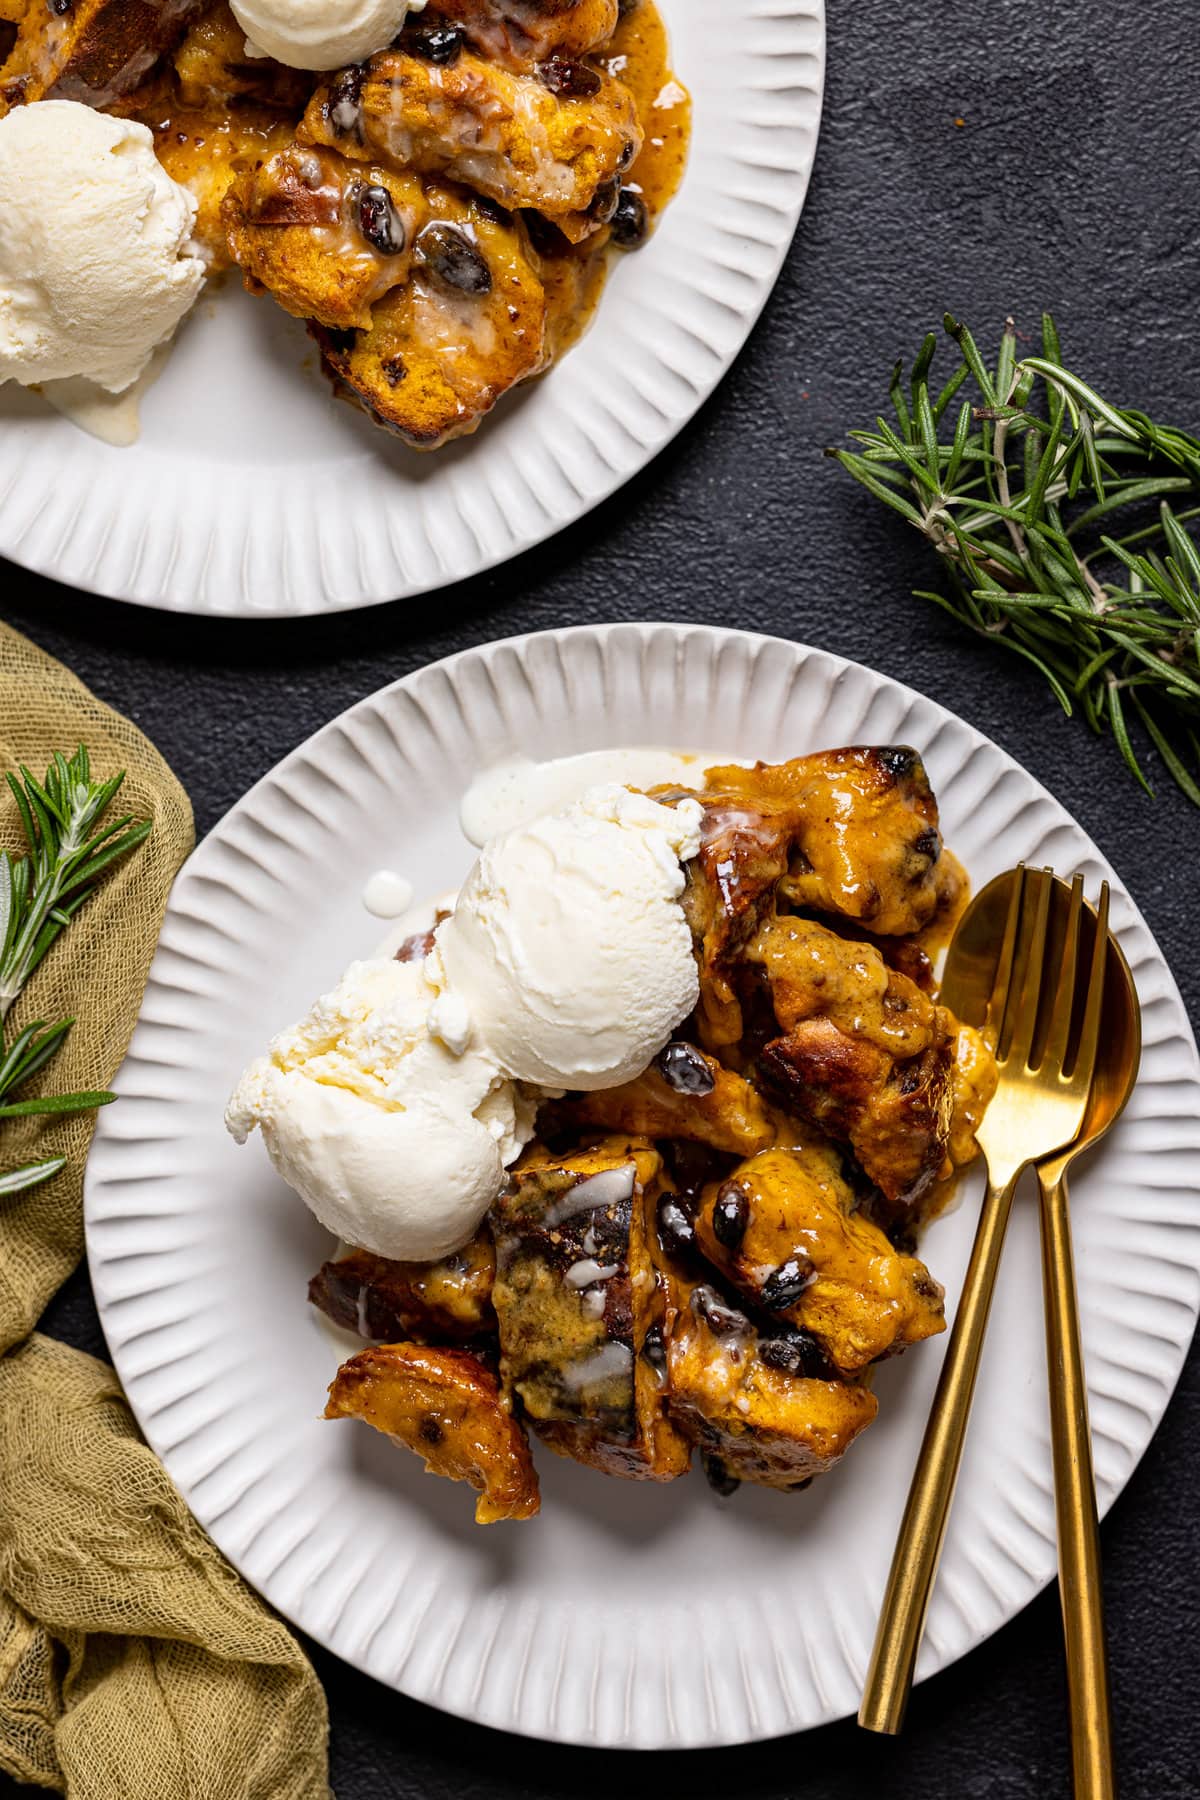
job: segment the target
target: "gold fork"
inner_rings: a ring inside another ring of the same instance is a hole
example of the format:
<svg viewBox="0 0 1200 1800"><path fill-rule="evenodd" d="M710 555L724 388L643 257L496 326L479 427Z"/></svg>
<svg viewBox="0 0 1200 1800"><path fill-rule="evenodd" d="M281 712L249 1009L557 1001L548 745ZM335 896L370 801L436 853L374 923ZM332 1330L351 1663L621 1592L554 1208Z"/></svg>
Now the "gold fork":
<svg viewBox="0 0 1200 1800"><path fill-rule="evenodd" d="M981 1027L995 1044L1000 1083L976 1136L987 1163L988 1183L960 1301L899 1532L859 1715L859 1724L870 1730L895 1734L902 1724L952 1501L1003 1243L1017 1181L1029 1164L1064 1149L1078 1135L1084 1117L1097 1049L1101 1005L1088 976L1077 969L1082 888L1076 883L1056 981L1044 971L1054 877L1050 870L1028 871L1023 868L997 879L1012 889L998 960L989 925L991 888L976 897L955 934L942 986L942 1001L965 1022ZM1067 1057L1081 989L1088 990L1077 1046L1068 1071Z"/></svg>

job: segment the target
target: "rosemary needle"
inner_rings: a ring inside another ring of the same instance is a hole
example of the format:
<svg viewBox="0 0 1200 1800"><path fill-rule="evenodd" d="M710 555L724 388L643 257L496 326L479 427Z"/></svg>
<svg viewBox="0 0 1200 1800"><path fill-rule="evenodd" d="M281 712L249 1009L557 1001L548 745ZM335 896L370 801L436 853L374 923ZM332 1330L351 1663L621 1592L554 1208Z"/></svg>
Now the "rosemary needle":
<svg viewBox="0 0 1200 1800"><path fill-rule="evenodd" d="M1142 411L1114 406L1064 365L1053 318L1045 314L1041 355L1018 357L1015 326L1007 319L994 365L988 367L968 329L947 314L943 324L960 360L940 389L930 383L938 337L928 333L908 373L897 363L889 389L893 418L848 434L857 447L828 450L857 481L927 537L945 566L946 592L916 590L965 624L1035 665L1068 715L1078 710L1095 732L1110 731L1127 765L1149 793L1133 735L1145 732L1183 793L1200 806L1200 550L1186 526L1200 515L1200 439L1155 421Z"/></svg>

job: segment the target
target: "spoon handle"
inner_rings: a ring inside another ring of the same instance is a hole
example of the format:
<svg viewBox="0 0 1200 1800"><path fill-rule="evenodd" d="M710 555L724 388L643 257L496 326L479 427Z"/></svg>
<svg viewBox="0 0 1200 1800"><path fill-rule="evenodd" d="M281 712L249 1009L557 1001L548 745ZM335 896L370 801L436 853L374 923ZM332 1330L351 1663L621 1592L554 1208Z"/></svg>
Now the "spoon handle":
<svg viewBox="0 0 1200 1800"><path fill-rule="evenodd" d="M890 1571L857 1722L866 1730L894 1734L901 1729L953 1497L1013 1194L1021 1168L999 1183L990 1177L954 1323L914 1473Z"/></svg>
<svg viewBox="0 0 1200 1800"><path fill-rule="evenodd" d="M1081 1343L1065 1168L1046 1177L1039 1172L1042 1260L1061 1600L1067 1662L1075 1800L1115 1800L1099 1538L1086 1383Z"/></svg>

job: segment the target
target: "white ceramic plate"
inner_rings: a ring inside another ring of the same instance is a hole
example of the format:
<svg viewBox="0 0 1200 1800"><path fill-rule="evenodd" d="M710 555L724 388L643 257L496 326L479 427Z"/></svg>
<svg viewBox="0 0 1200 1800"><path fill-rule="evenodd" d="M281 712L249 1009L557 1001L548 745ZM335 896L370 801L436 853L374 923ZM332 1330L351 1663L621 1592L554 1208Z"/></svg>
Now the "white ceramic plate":
<svg viewBox="0 0 1200 1800"><path fill-rule="evenodd" d="M340 1352L305 1301L305 1286L331 1242L273 1174L260 1144L238 1149L222 1130L222 1104L242 1065L380 935L359 899L368 873L391 863L432 894L460 881L473 854L457 830L457 801L473 775L508 754L559 755L620 744L717 745L770 759L846 742L911 742L923 752L941 802L944 830L978 884L1021 858L1114 881L1113 920L1139 985L1146 1033L1142 1078L1123 1121L1075 1184L1075 1221L1101 1505L1107 1508L1133 1469L1166 1405L1194 1328L1200 1284L1200 1068L1179 993L1127 891L1068 814L1001 750L939 705L857 665L778 640L688 626L617 626L535 636L465 653L389 686L322 730L247 795L200 847L178 880L116 1105L103 1112L87 1175L87 1230L92 1276L109 1346L145 1434L220 1547L279 1610L344 1658L401 1691L466 1717L532 1735L595 1745L698 1746L740 1742L819 1724L856 1708L893 1539L945 1340L929 1342L879 1371L880 1416L839 1470L800 1497L746 1489L722 1503L697 1475L663 1488L620 1483L540 1453L544 1506L536 1523L475 1529L468 1492L424 1476L417 1461L368 1430L318 1419ZM1055 1561L1036 1224L1028 1199L1018 1201L920 1674L946 1666L1010 1618L1052 1577ZM930 1229L923 1252L953 1301L966 1263L979 1177L960 1208Z"/></svg>
<svg viewBox="0 0 1200 1800"><path fill-rule="evenodd" d="M321 613L427 592L499 564L575 521L645 467L693 415L736 359L775 282L804 200L817 140L824 66L824 0L659 0L671 30L676 67L695 97L693 151L684 184L651 243L618 261L591 331L548 377L504 401L476 436L426 458L399 445L330 393L302 323L242 291L235 272L186 324L161 379L144 399L142 441L119 451L85 436L34 396L0 387L0 555L84 590L176 611L258 617Z"/></svg>

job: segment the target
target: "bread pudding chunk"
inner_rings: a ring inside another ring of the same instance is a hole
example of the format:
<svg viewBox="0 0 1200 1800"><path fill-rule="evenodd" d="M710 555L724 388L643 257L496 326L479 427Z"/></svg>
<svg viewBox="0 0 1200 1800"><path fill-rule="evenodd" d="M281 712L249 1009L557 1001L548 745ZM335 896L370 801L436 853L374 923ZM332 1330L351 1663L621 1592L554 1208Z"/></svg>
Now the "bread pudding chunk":
<svg viewBox="0 0 1200 1800"><path fill-rule="evenodd" d="M619 0L435 0L435 4L407 24L403 41L422 45L421 53L441 61L451 61L464 42L507 67L523 71L553 57L578 57L608 42L618 25Z"/></svg>
<svg viewBox="0 0 1200 1800"><path fill-rule="evenodd" d="M620 176L629 169L641 148L642 134L631 94L619 81L581 64L560 81L543 73L515 74L467 50L446 65L398 48L375 55L355 73L356 99L348 99L347 71L316 89L299 131L300 139L393 167L461 182L510 209L533 208L556 220L581 215L571 234L577 238L608 223L617 204Z"/></svg>
<svg viewBox="0 0 1200 1800"><path fill-rule="evenodd" d="M811 1335L835 1371L853 1376L878 1360L944 1330L943 1291L919 1260L896 1252L878 1225L858 1205L833 1148L813 1137L765 1150L704 1189L695 1224L699 1249L758 1310Z"/></svg>
<svg viewBox="0 0 1200 1800"><path fill-rule="evenodd" d="M869 1177L895 1207L910 1206L922 1198L943 1167L950 1136L956 1021L904 975L889 967L875 946L847 939L810 920L788 915L766 921L746 948L746 964L764 971L781 1036L765 1045L759 1063L763 1079L789 1109L851 1147Z"/></svg>
<svg viewBox="0 0 1200 1800"><path fill-rule="evenodd" d="M653 1218L664 1185L662 1157L647 1143L614 1137L560 1159L543 1150L527 1156L514 1172L512 1191L497 1202L492 1220L498 1258L494 1300L498 1318L503 1382L537 1433L552 1449L602 1471L629 1479L670 1481L686 1471L691 1450L667 1417L661 1324L665 1301L657 1270Z"/></svg>
<svg viewBox="0 0 1200 1800"><path fill-rule="evenodd" d="M866 1386L804 1373L805 1347L781 1335L775 1338L760 1331L745 1314L723 1302L709 1284L697 1283L681 1290L666 1344L670 1416L701 1451L714 1486L746 1481L774 1489L795 1490L833 1467L877 1413L878 1401Z"/></svg>
<svg viewBox="0 0 1200 1800"><path fill-rule="evenodd" d="M462 1349L441 1349L403 1343L366 1348L342 1366L330 1388L326 1419L359 1418L423 1458L429 1473L468 1483L479 1493L475 1516L479 1524L532 1518L539 1510L540 1498L526 1433L505 1403L496 1378L477 1357Z"/></svg>
<svg viewBox="0 0 1200 1800"><path fill-rule="evenodd" d="M472 1343L495 1336L496 1323L491 1297L496 1263L491 1237L482 1231L465 1249L433 1263L396 1262L359 1249L324 1264L309 1283L309 1300L340 1327L366 1338L383 1341L409 1340L421 1343Z"/></svg>

